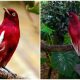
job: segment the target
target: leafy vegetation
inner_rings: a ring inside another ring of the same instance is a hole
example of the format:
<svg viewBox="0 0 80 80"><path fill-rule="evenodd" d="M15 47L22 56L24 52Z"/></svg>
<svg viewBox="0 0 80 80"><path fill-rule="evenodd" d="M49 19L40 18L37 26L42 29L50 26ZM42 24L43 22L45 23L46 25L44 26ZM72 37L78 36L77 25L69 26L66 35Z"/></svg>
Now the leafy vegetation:
<svg viewBox="0 0 80 80"><path fill-rule="evenodd" d="M66 78L70 77L68 78L72 78L75 76L71 75L74 73L74 65L75 67L76 63L79 63L79 59L77 55L76 55L74 51L73 52L69 51L67 52L58 52L60 53L55 52L52 54L51 59L52 68L58 70L59 72L59 74L66 76L68 77ZM73 53L74 53L74 54L73 55ZM76 57L76 58L75 59L75 57Z"/></svg>
<svg viewBox="0 0 80 80"><path fill-rule="evenodd" d="M30 12L37 14L39 14L39 3L35 1L24 1L25 5L29 7L28 8L27 10Z"/></svg>
<svg viewBox="0 0 80 80"><path fill-rule="evenodd" d="M71 42L70 38L68 34L68 16L66 14L67 12L72 11L79 15L80 11L80 2L76 1L71 1L73 2L67 1L42 1L41 4L41 39L47 42L47 43L51 45L60 44L58 45L66 44L64 45L69 44L71 44ZM69 51L67 52L51 52L52 54L50 56L51 60L50 64L51 64L50 68L51 67L59 72L59 78L80 78L80 76L75 72L74 68L77 63L80 63L80 61L75 51ZM46 60L43 61L46 62Z"/></svg>

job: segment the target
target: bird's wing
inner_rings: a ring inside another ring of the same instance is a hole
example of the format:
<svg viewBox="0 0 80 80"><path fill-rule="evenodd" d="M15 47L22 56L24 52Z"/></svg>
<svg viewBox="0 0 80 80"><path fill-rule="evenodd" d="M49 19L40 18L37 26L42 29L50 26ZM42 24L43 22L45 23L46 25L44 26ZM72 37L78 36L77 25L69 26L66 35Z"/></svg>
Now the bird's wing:
<svg viewBox="0 0 80 80"><path fill-rule="evenodd" d="M80 39L79 41L78 39L77 44L72 42L72 44L78 56L80 56Z"/></svg>
<svg viewBox="0 0 80 80"><path fill-rule="evenodd" d="M0 62L1 62L3 58L4 58L6 54L5 49L6 51L6 44L4 43L7 43L3 41L4 37L5 31L3 30L0 35ZM4 56L3 57L3 55L4 55Z"/></svg>
<svg viewBox="0 0 80 80"><path fill-rule="evenodd" d="M74 48L78 55L78 46L72 42L72 44Z"/></svg>
<svg viewBox="0 0 80 80"><path fill-rule="evenodd" d="M79 37L74 41L73 42L71 36L70 35L71 41L71 42L78 56L80 56L80 38ZM77 35L76 34L76 36L77 36Z"/></svg>

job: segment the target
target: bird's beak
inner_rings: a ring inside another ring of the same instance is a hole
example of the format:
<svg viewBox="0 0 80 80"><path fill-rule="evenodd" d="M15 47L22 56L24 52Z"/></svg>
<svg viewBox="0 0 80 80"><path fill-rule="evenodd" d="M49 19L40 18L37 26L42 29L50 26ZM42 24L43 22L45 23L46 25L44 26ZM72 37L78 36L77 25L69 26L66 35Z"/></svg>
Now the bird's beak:
<svg viewBox="0 0 80 80"><path fill-rule="evenodd" d="M10 16L10 13L7 8L3 8L5 12L7 12Z"/></svg>

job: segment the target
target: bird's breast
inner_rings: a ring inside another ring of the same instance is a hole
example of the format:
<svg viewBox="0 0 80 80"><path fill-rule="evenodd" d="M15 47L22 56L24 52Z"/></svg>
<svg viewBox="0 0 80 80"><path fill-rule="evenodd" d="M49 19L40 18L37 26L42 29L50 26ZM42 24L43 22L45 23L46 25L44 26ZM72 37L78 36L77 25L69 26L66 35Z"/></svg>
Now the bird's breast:
<svg viewBox="0 0 80 80"><path fill-rule="evenodd" d="M1 31L5 31L4 38L3 40L8 42L9 45L13 44L17 44L19 40L20 34L20 32L18 28L14 26L4 26L1 30L0 28L0 34L3 32Z"/></svg>

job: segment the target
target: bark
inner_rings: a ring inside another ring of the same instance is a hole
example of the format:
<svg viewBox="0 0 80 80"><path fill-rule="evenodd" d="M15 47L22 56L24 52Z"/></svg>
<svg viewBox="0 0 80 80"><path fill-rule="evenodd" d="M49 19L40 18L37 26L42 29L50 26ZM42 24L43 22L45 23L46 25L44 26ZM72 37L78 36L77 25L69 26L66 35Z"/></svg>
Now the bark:
<svg viewBox="0 0 80 80"><path fill-rule="evenodd" d="M9 72L1 68L0 69L0 79L25 79L25 78L18 76L18 75L11 72Z"/></svg>
<svg viewBox="0 0 80 80"><path fill-rule="evenodd" d="M59 51L57 52L64 51L70 51L74 50L74 49L72 45L48 45L46 42L42 41L41 42L41 50L44 51L52 52L53 51Z"/></svg>

